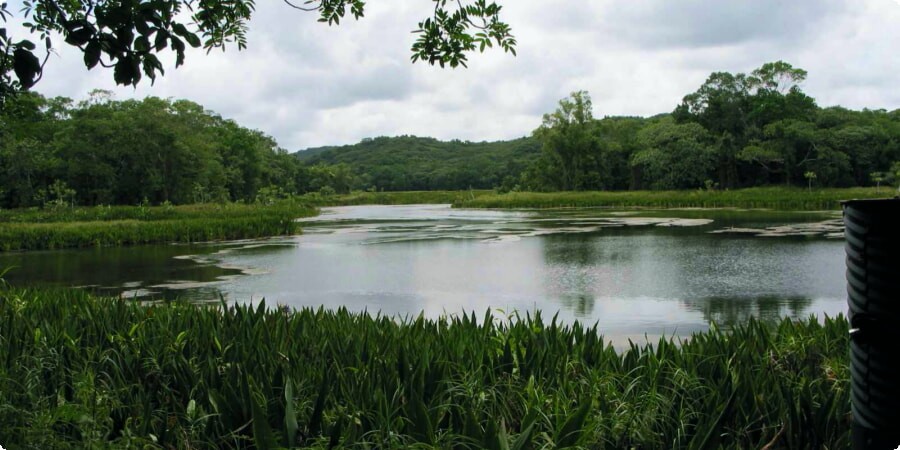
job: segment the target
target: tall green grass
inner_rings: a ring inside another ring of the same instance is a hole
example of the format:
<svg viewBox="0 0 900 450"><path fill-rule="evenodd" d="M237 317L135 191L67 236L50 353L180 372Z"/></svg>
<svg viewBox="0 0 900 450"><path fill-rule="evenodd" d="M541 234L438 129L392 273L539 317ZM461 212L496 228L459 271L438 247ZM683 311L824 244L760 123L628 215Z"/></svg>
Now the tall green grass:
<svg viewBox="0 0 900 450"><path fill-rule="evenodd" d="M890 189L862 188L830 189L818 189L810 190L799 188L765 187L733 190L695 191L609 191L544 193L524 192L513 192L497 195L485 195L472 199L463 199L453 203L453 207L478 208L548 208L603 207L617 208L628 207L676 208L690 207L711 208L733 207L738 208L763 208L785 210L832 210L839 209L841 200L889 197L895 195Z"/></svg>
<svg viewBox="0 0 900 450"><path fill-rule="evenodd" d="M152 207L128 206L81 208L66 208L59 210L43 210L39 209L4 211L0 218L0 251L52 249L97 246L108 246L241 239L300 233L300 229L295 219L316 214L316 209L305 204L285 201L274 205L214 204Z"/></svg>
<svg viewBox="0 0 900 450"><path fill-rule="evenodd" d="M26 291L0 290L0 442L8 448L400 448L536 449L541 448L760 448L770 443L777 448L847 448L849 423L848 324L843 317L824 320L786 321L771 327L754 320L726 332L715 328L679 345L666 340L617 351L600 336L601 330L579 324L564 326L539 314L506 318L465 316L433 320L411 318L403 320L319 309L295 311L247 306L200 307L175 303L144 306L126 300L94 298L79 291Z"/></svg>
<svg viewBox="0 0 900 450"><path fill-rule="evenodd" d="M349 194L326 196L322 196L318 194L308 194L300 198L319 206L343 206L373 204L388 205L429 204L448 204L467 201L486 195L492 194L493 190L469 190L465 191L418 191L384 192L355 191Z"/></svg>
<svg viewBox="0 0 900 450"><path fill-rule="evenodd" d="M4 210L0 209L0 223L45 223L115 221L126 220L153 221L195 219L225 219L237 217L250 217L275 214L292 215L296 217L303 217L315 215L315 208L307 202L297 199L281 200L271 205L236 203L213 203L182 205L147 206L143 205L132 206L128 205L61 208L35 208Z"/></svg>

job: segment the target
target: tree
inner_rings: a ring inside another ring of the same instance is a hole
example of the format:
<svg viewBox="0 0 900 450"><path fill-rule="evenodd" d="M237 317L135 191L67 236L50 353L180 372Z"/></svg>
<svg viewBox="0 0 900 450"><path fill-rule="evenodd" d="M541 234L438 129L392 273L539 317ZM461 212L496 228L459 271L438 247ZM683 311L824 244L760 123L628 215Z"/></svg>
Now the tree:
<svg viewBox="0 0 900 450"><path fill-rule="evenodd" d="M720 182L726 187L733 187L740 184L738 163L741 159L740 154L755 138L759 138L766 125L781 120L810 120L816 109L815 102L800 90L799 86L805 79L807 72L782 61L777 61L763 65L749 74L721 72L713 73L697 91L684 97L682 102L672 113L678 123L697 122L719 139L718 164ZM745 155L744 160L760 160L760 156L769 157L772 153L764 155L752 148L753 157Z"/></svg>
<svg viewBox="0 0 900 450"><path fill-rule="evenodd" d="M561 172L561 190L576 190L580 188L578 181L583 164L588 155L597 148L597 143L592 133L594 122L592 114L592 104L589 94L585 91L572 92L570 96L559 101L559 106L555 112L543 116L542 125L534 132L534 136L542 143L544 151L558 161Z"/></svg>
<svg viewBox="0 0 900 450"><path fill-rule="evenodd" d="M212 1L206 0L101 1L97 0L25 0L22 13L30 33L27 39L12 38L5 27L0 28L0 107L6 97L20 90L27 90L40 80L49 55L53 47L52 36L60 34L66 44L79 48L84 53L84 64L89 69L99 66L112 69L115 82L122 85L137 85L144 75L154 81L157 75L164 75L164 68L157 55L168 49L175 54L177 68L184 62L186 47L202 47L208 51L235 44L240 50L247 46L247 24L255 9L255 0ZM500 20L501 5L485 0L457 1L433 0L433 14L419 22L414 32L417 36L411 48L413 62L421 60L435 65L466 66L468 52L484 50L495 45L514 55L516 42L509 26ZM284 0L286 4L295 9L318 13L320 22L335 25L349 15L356 19L363 17L366 5L365 0L306 0L299 4ZM0 19L4 24L11 15L5 3L0 3ZM45 46L45 56L39 57L36 40Z"/></svg>
<svg viewBox="0 0 900 450"><path fill-rule="evenodd" d="M811 187L812 183L817 177L816 173L812 171L808 171L804 173L804 179L805 177L808 181L808 188L811 192Z"/></svg>
<svg viewBox="0 0 900 450"><path fill-rule="evenodd" d="M634 153L631 160L632 166L639 169L642 187L648 186L653 189L689 189L701 187L711 177L715 167L715 152L709 133L697 123L676 124L671 118L667 117L657 123L646 127L640 131L638 138L643 148Z"/></svg>
<svg viewBox="0 0 900 450"><path fill-rule="evenodd" d="M891 180L897 183L898 191L900 193L900 161L894 163L891 167L888 175L890 176Z"/></svg>
<svg viewBox="0 0 900 450"><path fill-rule="evenodd" d="M876 182L876 192L880 191L880 184L886 180L887 173L883 172L873 172L869 174L872 181Z"/></svg>

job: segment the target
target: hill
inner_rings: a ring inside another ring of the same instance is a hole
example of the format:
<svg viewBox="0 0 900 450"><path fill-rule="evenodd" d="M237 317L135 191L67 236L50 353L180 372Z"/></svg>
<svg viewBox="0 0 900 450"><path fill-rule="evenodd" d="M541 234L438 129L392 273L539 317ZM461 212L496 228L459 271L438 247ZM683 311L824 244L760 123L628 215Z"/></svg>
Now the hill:
<svg viewBox="0 0 900 450"><path fill-rule="evenodd" d="M293 154L307 165L325 164L329 165L346 164L358 178L358 186L390 191L413 190L486 189L501 185L505 178L518 179L520 173L540 156L540 143L529 137L508 141L489 142L441 141L431 138L408 136L367 138L356 144L337 147L323 147L307 149Z"/></svg>

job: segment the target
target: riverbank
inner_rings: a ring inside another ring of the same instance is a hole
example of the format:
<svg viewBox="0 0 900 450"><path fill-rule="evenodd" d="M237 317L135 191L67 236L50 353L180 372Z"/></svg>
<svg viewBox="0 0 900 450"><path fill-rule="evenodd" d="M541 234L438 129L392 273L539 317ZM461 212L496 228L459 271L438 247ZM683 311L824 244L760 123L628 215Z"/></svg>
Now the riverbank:
<svg viewBox="0 0 900 450"><path fill-rule="evenodd" d="M368 205L400 205L423 204L452 204L474 200L483 196L495 194L493 190L468 190L464 191L415 191L381 192L355 191L349 194L322 196L315 194L308 194L300 197L317 206L345 206Z"/></svg>
<svg viewBox="0 0 900 450"><path fill-rule="evenodd" d="M164 243L183 243L243 239L300 233L296 219L317 214L317 209L307 204L288 200L269 205L232 203L224 204L205 204L174 206L109 206L15 210L0 211L0 251L31 250Z"/></svg>
<svg viewBox="0 0 900 450"><path fill-rule="evenodd" d="M455 201L452 206L460 208L503 208L507 209L592 207L621 208L641 207L652 208L759 208L785 210L839 210L841 200L892 197L898 194L893 188L865 188L815 189L775 187L728 190L664 191L607 191L542 193L530 192L515 192L486 195Z"/></svg>
<svg viewBox="0 0 900 450"><path fill-rule="evenodd" d="M3 445L42 448L118 448L128 446L195 448L299 446L318 449L330 446L527 448L588 445L594 448L715 448L720 443L733 448L759 448L772 441L776 446L844 448L848 445L849 389L847 321L841 317L826 320L784 321L772 328L753 320L728 332L714 329L679 345L668 341L616 350L599 336L603 331L581 325L563 326L542 317L458 317L440 320L375 318L342 310L302 310L226 305L208 307L175 303L143 306L131 301L93 297L78 290L0 290L0 441Z"/></svg>

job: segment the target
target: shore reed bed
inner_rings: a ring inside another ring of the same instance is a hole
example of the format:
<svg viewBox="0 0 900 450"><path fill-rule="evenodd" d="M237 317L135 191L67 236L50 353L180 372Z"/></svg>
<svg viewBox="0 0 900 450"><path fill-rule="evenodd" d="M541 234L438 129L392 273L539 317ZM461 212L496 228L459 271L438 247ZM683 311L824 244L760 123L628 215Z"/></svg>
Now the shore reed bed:
<svg viewBox="0 0 900 450"><path fill-rule="evenodd" d="M344 206L373 204L380 205L436 204L451 204L471 200L486 195L493 194L493 190L470 190L466 191L418 191L384 192L355 191L349 194L326 196L321 196L317 194L308 195L300 197L318 206Z"/></svg>
<svg viewBox="0 0 900 450"><path fill-rule="evenodd" d="M760 208L786 210L838 210L841 200L891 197L897 193L889 189L866 188L822 189L809 190L800 188L765 187L734 190L662 191L606 191L539 193L533 192L512 192L505 194L485 195L472 199L464 199L453 203L453 207L474 208L558 208L591 207L625 208L632 207L667 208Z"/></svg>
<svg viewBox="0 0 900 450"><path fill-rule="evenodd" d="M305 204L283 202L275 205L213 204L147 207L128 206L81 208L67 208L60 210L24 210L4 211L4 220L0 220L0 251L32 250L162 243L182 243L242 239L299 233L300 229L295 219L316 214L316 209Z"/></svg>
<svg viewBox="0 0 900 450"><path fill-rule="evenodd" d="M564 326L537 313L507 317L465 315L437 320L418 318L397 319L338 310L299 310L234 305L200 306L173 303L144 305L121 299L96 298L77 290L6 290L0 291L0 441L7 448L408 448L519 449L560 448L847 448L849 421L848 324L843 317L782 322L772 326L753 320L727 331L714 328L680 343L665 340L616 350L601 337L602 330L576 323Z"/></svg>
<svg viewBox="0 0 900 450"><path fill-rule="evenodd" d="M199 204L150 206L140 205L119 205L115 206L103 205L88 207L36 208L4 210L0 209L0 223L45 223L114 221L127 220L150 221L196 219L225 219L237 217L250 217L277 214L299 217L308 217L316 214L315 208L307 202L289 199L267 205L250 203L203 203Z"/></svg>

